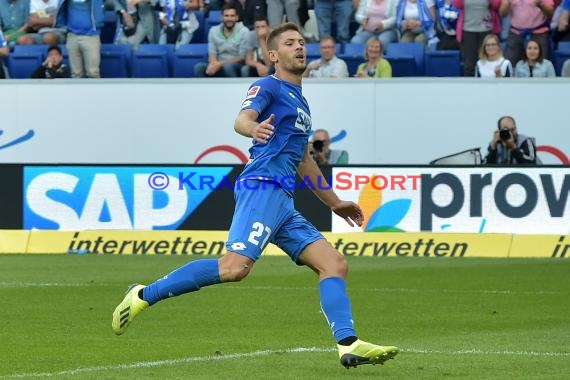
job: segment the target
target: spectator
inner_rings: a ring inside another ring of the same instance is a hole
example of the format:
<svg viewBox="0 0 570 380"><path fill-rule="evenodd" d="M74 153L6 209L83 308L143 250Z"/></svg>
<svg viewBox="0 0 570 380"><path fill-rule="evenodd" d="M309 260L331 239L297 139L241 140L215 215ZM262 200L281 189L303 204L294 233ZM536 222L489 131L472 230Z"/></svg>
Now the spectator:
<svg viewBox="0 0 570 380"><path fill-rule="evenodd" d="M370 37L377 36L381 41L383 46L387 46L389 43L398 41L398 35L396 29L396 8L397 0L361 0L359 4L355 17L356 21L361 25L356 32L355 36L351 39L351 43L360 44L366 43Z"/></svg>
<svg viewBox="0 0 570 380"><path fill-rule="evenodd" d="M555 43L562 41L570 41L570 30L569 26L570 12L570 0L565 0L557 7L551 22L552 38Z"/></svg>
<svg viewBox="0 0 570 380"><path fill-rule="evenodd" d="M383 58L383 47L379 37L373 36L366 43L364 54L366 61L358 66L355 77L368 78L392 78L392 69L390 64L387 60Z"/></svg>
<svg viewBox="0 0 570 380"><path fill-rule="evenodd" d="M492 140L488 148L488 153L485 159L485 164L519 165L524 164L537 164L535 139L518 133L515 120L512 116L503 116L498 121L498 129L494 132Z"/></svg>
<svg viewBox="0 0 570 380"><path fill-rule="evenodd" d="M459 50L459 44L457 40L457 22L461 11L453 5L452 0L436 0L437 20L436 28L439 41L437 45L437 50Z"/></svg>
<svg viewBox="0 0 570 380"><path fill-rule="evenodd" d="M104 20L104 5L103 0L87 0L83 1L65 0L59 0L56 18L56 25L59 27L67 26L67 45L72 75L73 78L82 78L86 76L89 78L100 78L100 62L101 58L100 54L101 46L100 33Z"/></svg>
<svg viewBox="0 0 570 380"><path fill-rule="evenodd" d="M145 42L153 44L158 44L160 28L157 13L155 9L159 0L114 0L114 9L119 15L119 28L116 41L121 44L129 44L136 50L140 44Z"/></svg>
<svg viewBox="0 0 570 380"><path fill-rule="evenodd" d="M551 61L544 58L541 45L532 38L527 44L525 51L525 57L515 65L515 77L556 77L555 69Z"/></svg>
<svg viewBox="0 0 570 380"><path fill-rule="evenodd" d="M65 28L54 28L55 18L57 8L58 0L31 0L30 5L30 15L27 23L30 34L27 35L30 39L29 43L53 45L61 44L65 43Z"/></svg>
<svg viewBox="0 0 570 380"><path fill-rule="evenodd" d="M498 34L501 30L501 19L498 12L502 0L453 0L453 4L460 10L457 26L457 37L462 55L464 70L464 76L470 77L474 76L478 52L483 43L483 39L490 33Z"/></svg>
<svg viewBox="0 0 570 380"><path fill-rule="evenodd" d="M303 77L322 78L345 78L349 76L347 65L345 61L336 56L336 42L334 38L330 36L320 39L320 46L321 58L313 61L308 64Z"/></svg>
<svg viewBox="0 0 570 380"><path fill-rule="evenodd" d="M328 131L323 129L316 129L310 143L310 152L315 161L320 165L341 165L348 164L348 158L349 160L348 152L344 150L338 150L330 149L330 145L331 143Z"/></svg>
<svg viewBox="0 0 570 380"><path fill-rule="evenodd" d="M256 29L249 31L246 38L247 42L246 64L242 68L242 77L264 77L273 73L274 72L274 68L270 60L267 45L267 38L270 32L269 22L265 16L258 16L254 24Z"/></svg>
<svg viewBox="0 0 570 380"><path fill-rule="evenodd" d="M5 66L4 60L9 54L10 50L7 42L4 38L4 36L1 30L0 31L0 79L5 79L8 77L8 73Z"/></svg>
<svg viewBox="0 0 570 380"><path fill-rule="evenodd" d="M68 68L63 62L63 57L61 49L56 45L48 47L47 57L40 67L38 67L32 75L32 79L45 79L68 78L70 77L70 73Z"/></svg>
<svg viewBox="0 0 570 380"><path fill-rule="evenodd" d="M489 33L483 40L479 54L479 59L476 64L475 76L485 78L511 77L513 71L511 62L503 56L498 36Z"/></svg>
<svg viewBox="0 0 570 380"><path fill-rule="evenodd" d="M511 22L511 27L506 42L506 47L505 56L512 62L517 62L523 58L525 45L532 36L539 43L545 56L549 56L549 40L550 32L549 19L553 16L554 10L554 4L553 0L502 0L499 11L501 16L510 16Z"/></svg>
<svg viewBox="0 0 570 380"><path fill-rule="evenodd" d="M5 40L9 46L13 46L16 44L29 44L33 43L32 39L26 35L28 27L27 22L30 12L30 0L0 0L0 23Z"/></svg>
<svg viewBox="0 0 570 380"><path fill-rule="evenodd" d="M570 77L570 59L567 59L564 63L562 67L561 73L561 77Z"/></svg>
<svg viewBox="0 0 570 380"><path fill-rule="evenodd" d="M254 30L255 26L255 21L259 18L263 18L267 20L267 5L265 0L237 0L238 3L242 4L243 8L243 15L240 19L244 25L250 30ZM269 26L269 20L268 23Z"/></svg>
<svg viewBox="0 0 570 380"><path fill-rule="evenodd" d="M435 5L433 0L399 0L396 12L396 21L398 29L400 32L400 42L413 42L427 44L431 47L436 45L439 41L436 35L435 28Z"/></svg>
<svg viewBox="0 0 570 380"><path fill-rule="evenodd" d="M199 0L191 0L187 1L181 0L160 0L161 12L159 12L159 19L162 25L159 40L159 44L175 44L176 48L184 44L188 44L192 40L193 34L199 27L199 23L194 11L198 10L200 6Z"/></svg>
<svg viewBox="0 0 570 380"><path fill-rule="evenodd" d="M301 27L303 26L300 21L299 14L299 0L267 0L267 15L269 22L271 28L273 29L279 26L283 21L284 14L286 15L287 21L295 24Z"/></svg>
<svg viewBox="0 0 570 380"><path fill-rule="evenodd" d="M333 15L335 16L336 28L336 40L340 43L348 43L350 39L349 25L353 9L353 4L352 0L315 0L315 11L319 36L320 40L324 37L333 35L332 31Z"/></svg>
<svg viewBox="0 0 570 380"><path fill-rule="evenodd" d="M234 4L225 4L222 11L222 23L211 28L208 37L208 63L198 63L194 68L196 77L212 76L223 77L240 77L242 68L247 50L246 39L248 29L238 22L238 13Z"/></svg>

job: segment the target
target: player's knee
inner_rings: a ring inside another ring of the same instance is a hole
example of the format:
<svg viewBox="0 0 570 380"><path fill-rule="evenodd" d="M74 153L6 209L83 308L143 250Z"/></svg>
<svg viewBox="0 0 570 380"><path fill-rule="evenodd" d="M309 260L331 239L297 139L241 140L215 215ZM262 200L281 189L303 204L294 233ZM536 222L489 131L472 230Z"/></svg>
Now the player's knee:
<svg viewBox="0 0 570 380"><path fill-rule="evenodd" d="M318 272L321 278L332 277L340 277L345 278L348 273L348 264L344 257L340 254L332 257L326 263Z"/></svg>
<svg viewBox="0 0 570 380"><path fill-rule="evenodd" d="M232 260L226 260L223 258L219 260L219 270L220 278L222 282L236 282L240 281L246 277L250 272L253 264L247 262Z"/></svg>
<svg viewBox="0 0 570 380"><path fill-rule="evenodd" d="M337 259L336 259L334 264L335 266L335 270L340 277L344 278L347 276L348 272L348 264L346 260L343 255L338 255Z"/></svg>

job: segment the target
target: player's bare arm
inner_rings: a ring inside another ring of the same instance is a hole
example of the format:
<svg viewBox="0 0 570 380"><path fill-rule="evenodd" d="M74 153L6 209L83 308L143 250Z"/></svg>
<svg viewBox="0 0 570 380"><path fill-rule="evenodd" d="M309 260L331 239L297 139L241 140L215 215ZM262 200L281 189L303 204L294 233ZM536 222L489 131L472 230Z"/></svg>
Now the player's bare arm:
<svg viewBox="0 0 570 380"><path fill-rule="evenodd" d="M297 170L298 174L303 178L308 178L313 186L313 191L319 198L324 203L334 212L345 220L351 227L355 225L361 226L363 221L363 213L359 206L353 202L340 200L329 186L321 170L311 156L308 147Z"/></svg>
<svg viewBox="0 0 570 380"><path fill-rule="evenodd" d="M234 130L242 136L254 138L258 143L266 144L269 139L273 134L274 129L273 122L275 118L275 114L271 114L269 118L261 122L256 122L259 115L257 111L251 109L241 110L236 119L234 126Z"/></svg>

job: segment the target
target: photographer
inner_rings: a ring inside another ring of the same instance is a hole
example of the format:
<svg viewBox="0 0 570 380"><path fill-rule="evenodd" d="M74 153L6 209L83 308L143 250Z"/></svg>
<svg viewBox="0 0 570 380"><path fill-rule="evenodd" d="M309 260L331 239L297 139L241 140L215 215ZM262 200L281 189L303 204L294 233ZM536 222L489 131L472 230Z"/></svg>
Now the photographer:
<svg viewBox="0 0 570 380"><path fill-rule="evenodd" d="M318 165L339 165L348 164L348 152L343 150L338 150L330 149L330 137L328 131L321 129L317 129L314 133L309 147L311 155Z"/></svg>
<svg viewBox="0 0 570 380"><path fill-rule="evenodd" d="M490 144L488 150L488 154L485 159L485 164L515 165L537 164L536 147L533 138L518 134L514 118L510 116L503 116L498 121L498 130L494 132L493 139Z"/></svg>

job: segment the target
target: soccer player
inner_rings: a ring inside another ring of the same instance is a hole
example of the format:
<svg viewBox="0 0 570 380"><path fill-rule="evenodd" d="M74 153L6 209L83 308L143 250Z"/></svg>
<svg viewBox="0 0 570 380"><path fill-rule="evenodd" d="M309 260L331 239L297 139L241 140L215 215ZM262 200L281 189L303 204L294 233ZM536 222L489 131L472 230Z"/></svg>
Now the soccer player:
<svg viewBox="0 0 570 380"><path fill-rule="evenodd" d="M240 281L247 276L269 242L276 244L296 263L310 267L319 277L321 307L337 342L341 364L347 368L365 364L382 364L399 352L397 347L376 345L358 339L353 324L350 301L347 294L345 280L348 269L347 263L341 254L325 239L321 233L294 208L293 191L274 179L295 177L295 172L315 184L315 194L338 215L344 218L349 225L362 225L363 215L359 206L352 202L340 200L327 184L316 186L318 178L322 173L310 155L308 145L311 122L309 107L301 91L302 76L306 68L306 53L305 42L298 27L290 22L273 29L268 38L269 55L276 68L276 74L258 80L251 85L235 122L235 131L254 140L250 152L251 157L235 187L236 206L226 245L228 253L219 259L205 259L193 261L179 268L148 286L133 284L113 314L112 328L117 335L122 334L135 317L149 306L167 298L195 291L205 286L226 282Z"/></svg>

